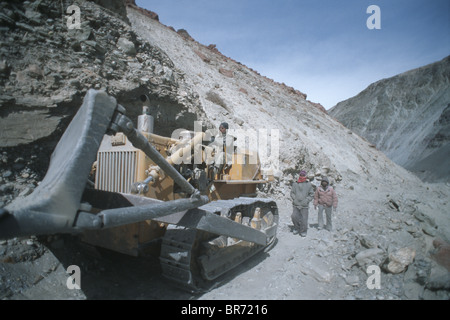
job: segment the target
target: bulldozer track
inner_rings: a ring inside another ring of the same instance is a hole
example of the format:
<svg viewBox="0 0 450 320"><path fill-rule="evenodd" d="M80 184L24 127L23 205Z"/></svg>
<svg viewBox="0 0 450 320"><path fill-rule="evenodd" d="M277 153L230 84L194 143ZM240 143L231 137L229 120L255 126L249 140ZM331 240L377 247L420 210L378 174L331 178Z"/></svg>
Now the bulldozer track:
<svg viewBox="0 0 450 320"><path fill-rule="evenodd" d="M163 238L161 249L160 260L163 276L169 279L182 288L192 291L203 290L211 285L212 280L216 279L237 266L257 253L269 248L275 243L276 235L269 239L266 247L245 241L241 241L195 229L169 225ZM241 212L243 216L242 223L248 225L256 207L260 208L265 218L270 217L272 226L278 223L278 214L276 204L273 200L258 198L239 198L231 200L220 200L205 205L199 208L234 220L236 212ZM221 247L210 245L209 241L220 238L226 243L232 241L232 245Z"/></svg>

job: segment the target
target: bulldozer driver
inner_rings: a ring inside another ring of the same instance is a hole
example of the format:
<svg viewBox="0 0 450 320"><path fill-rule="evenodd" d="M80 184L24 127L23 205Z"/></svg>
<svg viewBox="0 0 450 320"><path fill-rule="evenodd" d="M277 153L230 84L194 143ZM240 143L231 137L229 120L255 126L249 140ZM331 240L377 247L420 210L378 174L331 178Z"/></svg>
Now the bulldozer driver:
<svg viewBox="0 0 450 320"><path fill-rule="evenodd" d="M219 133L213 137L212 142L208 145L215 149L214 166L214 174L223 174L231 168L232 164L232 157L234 150L234 142L236 138L226 133L229 127L227 122L222 122L219 127Z"/></svg>

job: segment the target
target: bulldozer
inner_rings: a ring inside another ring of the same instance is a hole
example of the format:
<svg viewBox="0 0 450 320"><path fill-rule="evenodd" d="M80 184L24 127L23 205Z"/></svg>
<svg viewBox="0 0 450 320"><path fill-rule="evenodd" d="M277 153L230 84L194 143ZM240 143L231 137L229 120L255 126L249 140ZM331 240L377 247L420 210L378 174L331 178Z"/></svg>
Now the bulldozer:
<svg viewBox="0 0 450 320"><path fill-rule="evenodd" d="M31 194L0 209L0 239L34 235L77 234L83 242L133 256L158 253L163 276L189 290L197 290L207 287L218 278L259 252L270 249L275 243L278 223L278 210L275 200L256 197L256 185L271 182L271 174L263 175L257 153L212 142L207 133L184 130L179 132L179 136L165 137L153 133L154 118L149 115L146 96L140 96L144 105L142 115L138 117L137 128L126 115L126 110L115 99L104 92L91 89L87 93L80 108L63 134L52 155L46 176Z"/></svg>

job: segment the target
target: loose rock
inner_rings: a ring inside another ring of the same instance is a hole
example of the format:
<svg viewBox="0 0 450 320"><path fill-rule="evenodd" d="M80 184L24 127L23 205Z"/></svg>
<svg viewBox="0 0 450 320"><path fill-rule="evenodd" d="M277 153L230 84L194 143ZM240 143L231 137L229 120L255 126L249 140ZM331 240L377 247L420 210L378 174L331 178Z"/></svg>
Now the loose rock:
<svg viewBox="0 0 450 320"><path fill-rule="evenodd" d="M364 250L358 253L355 257L356 261L357 261L359 266L364 267L366 267L370 265L375 265L379 266L385 259L385 254L383 250L378 248L373 248L365 250Z"/></svg>
<svg viewBox="0 0 450 320"><path fill-rule="evenodd" d="M390 272L395 274L398 273L403 272L409 264L410 264L414 261L415 255L416 254L414 249L412 248L402 248L397 251L389 255L389 262L387 267L389 271Z"/></svg>

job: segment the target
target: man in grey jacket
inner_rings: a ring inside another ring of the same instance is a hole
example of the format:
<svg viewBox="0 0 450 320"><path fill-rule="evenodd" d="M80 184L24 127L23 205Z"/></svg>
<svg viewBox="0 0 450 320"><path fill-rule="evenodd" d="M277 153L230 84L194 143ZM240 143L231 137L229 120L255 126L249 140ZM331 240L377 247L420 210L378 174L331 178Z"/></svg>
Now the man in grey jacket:
<svg viewBox="0 0 450 320"><path fill-rule="evenodd" d="M293 212L291 217L294 225L294 234L299 234L303 237L307 235L308 224L309 204L314 196L314 191L311 183L307 180L306 176L306 172L302 170L299 177L298 181L293 184L291 191L291 196L293 203Z"/></svg>

